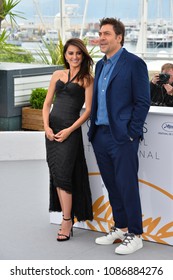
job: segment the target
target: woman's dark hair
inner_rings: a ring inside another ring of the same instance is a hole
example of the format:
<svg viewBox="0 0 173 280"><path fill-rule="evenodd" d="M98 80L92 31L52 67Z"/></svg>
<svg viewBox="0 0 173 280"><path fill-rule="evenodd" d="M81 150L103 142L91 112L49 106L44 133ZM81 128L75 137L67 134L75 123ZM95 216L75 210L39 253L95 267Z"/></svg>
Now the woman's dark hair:
<svg viewBox="0 0 173 280"><path fill-rule="evenodd" d="M122 39L121 43L122 47L124 44L125 28L124 24L118 19L114 18L104 18L100 20L100 28L104 25L108 24L113 26L114 31L116 35L122 35Z"/></svg>
<svg viewBox="0 0 173 280"><path fill-rule="evenodd" d="M89 83L91 78L92 72L92 68L94 63L93 60L89 54L87 49L84 43L81 39L77 38L72 38L68 40L67 40L64 46L63 52L63 56L64 62L66 68L69 69L69 64L66 59L65 56L67 50L70 45L72 45L78 47L81 51L83 55L83 60L81 66L81 68L78 74L77 79L78 80L82 80L82 82L85 77Z"/></svg>

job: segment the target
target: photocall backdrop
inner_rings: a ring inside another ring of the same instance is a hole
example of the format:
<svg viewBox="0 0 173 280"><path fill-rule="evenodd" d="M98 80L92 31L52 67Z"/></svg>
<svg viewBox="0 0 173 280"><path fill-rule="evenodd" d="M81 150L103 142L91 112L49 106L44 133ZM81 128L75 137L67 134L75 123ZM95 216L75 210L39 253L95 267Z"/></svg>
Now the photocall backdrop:
<svg viewBox="0 0 173 280"><path fill-rule="evenodd" d="M173 115L164 113L162 114L155 112L151 112L149 113L143 128L144 134L144 140L140 143L139 150L139 184L142 207L143 221L143 238L146 240L166 244L173 245L173 164L173 150L172 146L173 140ZM99 172L91 144L88 140L87 134L88 130L88 123L83 124L83 136L85 151L89 174L93 203L94 220L92 222L88 221L75 223L76 228L77 227L104 232L108 232L113 222L111 212L111 207L109 203L107 192ZM61 215L56 213L50 213L50 223L61 223Z"/></svg>

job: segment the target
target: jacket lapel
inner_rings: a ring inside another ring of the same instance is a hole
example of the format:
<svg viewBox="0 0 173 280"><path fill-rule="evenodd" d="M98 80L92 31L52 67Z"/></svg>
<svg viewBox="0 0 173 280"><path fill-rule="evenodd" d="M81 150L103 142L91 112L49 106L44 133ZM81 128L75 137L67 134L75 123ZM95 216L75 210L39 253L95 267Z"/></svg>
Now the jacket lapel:
<svg viewBox="0 0 173 280"><path fill-rule="evenodd" d="M102 60L100 60L97 65L96 68L95 75L95 79L97 83L99 78L99 77L103 67L103 63Z"/></svg>
<svg viewBox="0 0 173 280"><path fill-rule="evenodd" d="M112 72L111 76L109 80L108 87L109 85L114 78L115 78L118 73L122 68L126 62L126 57L127 51L124 49L119 59L114 67L113 71Z"/></svg>
<svg viewBox="0 0 173 280"><path fill-rule="evenodd" d="M95 75L94 82L94 92L97 92L98 82L98 80L100 76L101 70L102 72L103 64L101 59L97 64L96 67Z"/></svg>

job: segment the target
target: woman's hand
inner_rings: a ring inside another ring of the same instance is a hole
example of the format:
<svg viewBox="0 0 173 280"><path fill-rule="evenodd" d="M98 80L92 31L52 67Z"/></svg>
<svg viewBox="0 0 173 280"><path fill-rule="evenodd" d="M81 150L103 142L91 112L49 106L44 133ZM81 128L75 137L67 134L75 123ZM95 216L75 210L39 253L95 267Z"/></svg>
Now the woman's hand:
<svg viewBox="0 0 173 280"><path fill-rule="evenodd" d="M61 131L54 135L54 140L58 142L62 142L66 140L69 136L71 133L70 129L68 128L62 130Z"/></svg>
<svg viewBox="0 0 173 280"><path fill-rule="evenodd" d="M46 127L48 128L45 128L45 133L47 138L51 141L53 141L55 136L52 129L50 127Z"/></svg>

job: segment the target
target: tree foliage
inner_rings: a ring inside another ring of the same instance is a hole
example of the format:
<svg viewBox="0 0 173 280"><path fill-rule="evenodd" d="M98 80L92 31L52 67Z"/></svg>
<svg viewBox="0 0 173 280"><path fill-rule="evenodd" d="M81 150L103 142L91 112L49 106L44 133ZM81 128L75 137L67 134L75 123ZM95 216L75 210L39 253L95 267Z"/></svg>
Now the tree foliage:
<svg viewBox="0 0 173 280"><path fill-rule="evenodd" d="M13 9L22 1L20 0L0 0L0 30L1 28L1 24L4 19L8 16L9 16L11 24L12 26L15 22L16 24L16 17L23 18L22 15L24 13L20 12L13 12Z"/></svg>
<svg viewBox="0 0 173 280"><path fill-rule="evenodd" d="M57 44L56 44L51 40L48 41L50 42L46 42L42 37L42 40L44 48L40 46L40 50L37 51L37 53L41 59L42 63L50 65L63 65L64 67L63 50L64 47L61 36L59 34L59 39ZM46 49L47 51L44 50ZM48 56L47 54L48 51Z"/></svg>
<svg viewBox="0 0 173 280"><path fill-rule="evenodd" d="M13 45L5 43L9 36L9 34L7 34L6 30L1 31L1 27L2 21L6 19L6 16L10 18L11 27L12 26L16 23L16 19L17 17L21 18L25 18L21 15L24 13L18 12L14 12L13 9L22 1L20 0L0 0L0 47L1 51L0 56L0 61L3 62L13 62L30 63L34 61L34 58L28 51Z"/></svg>

